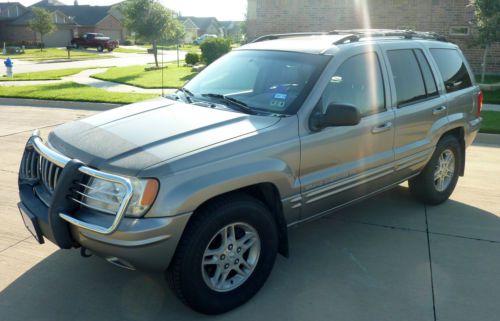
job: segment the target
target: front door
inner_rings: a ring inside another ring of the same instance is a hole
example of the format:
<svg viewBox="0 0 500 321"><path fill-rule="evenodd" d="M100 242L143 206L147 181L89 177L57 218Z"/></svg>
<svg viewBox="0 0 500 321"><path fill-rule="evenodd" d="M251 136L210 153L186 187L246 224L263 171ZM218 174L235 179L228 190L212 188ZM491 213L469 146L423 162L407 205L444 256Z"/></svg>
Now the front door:
<svg viewBox="0 0 500 321"><path fill-rule="evenodd" d="M386 98L389 92L381 58L377 47L367 47L361 52L345 58L329 77L328 82L314 112L325 112L328 105L333 103L355 105L360 111L362 119L358 125L345 127L330 127L316 132L312 131L301 135L301 170L300 175L302 190L302 220L310 219L331 209L373 192L392 176L394 157L393 145L394 137L394 111L390 108Z"/></svg>

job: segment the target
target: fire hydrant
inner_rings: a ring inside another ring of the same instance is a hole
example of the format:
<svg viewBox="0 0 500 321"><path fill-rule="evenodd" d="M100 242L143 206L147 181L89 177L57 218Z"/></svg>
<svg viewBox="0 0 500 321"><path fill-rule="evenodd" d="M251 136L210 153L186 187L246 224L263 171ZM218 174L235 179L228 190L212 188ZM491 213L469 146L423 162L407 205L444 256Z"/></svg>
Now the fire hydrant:
<svg viewBox="0 0 500 321"><path fill-rule="evenodd" d="M9 56L4 62L4 64L6 67L6 73L7 77L12 78L13 76L13 72L12 67L13 69L13 63L10 58Z"/></svg>

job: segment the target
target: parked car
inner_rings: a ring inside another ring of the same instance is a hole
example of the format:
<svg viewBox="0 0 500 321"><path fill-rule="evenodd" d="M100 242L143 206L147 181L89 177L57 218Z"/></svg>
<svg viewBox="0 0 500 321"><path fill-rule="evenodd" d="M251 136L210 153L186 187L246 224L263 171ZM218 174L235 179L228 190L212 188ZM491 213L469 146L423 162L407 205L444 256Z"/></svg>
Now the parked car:
<svg viewBox="0 0 500 321"><path fill-rule="evenodd" d="M73 38L71 41L71 45L75 48L85 48L83 49L92 48L96 48L98 52L102 52L106 49L111 53L114 49L119 47L118 41L110 39L110 38L105 36L101 33L84 33L81 37Z"/></svg>
<svg viewBox="0 0 500 321"><path fill-rule="evenodd" d="M211 38L217 38L217 35L213 34L203 34L203 35L199 37L193 41L193 44L198 45L199 45L205 40Z"/></svg>
<svg viewBox="0 0 500 321"><path fill-rule="evenodd" d="M27 142L19 172L20 210L26 226L40 243L47 239L64 249L79 248L86 254L93 253L122 268L164 271L170 286L180 299L195 310L209 314L225 312L244 303L260 289L271 272L277 253L289 256L287 229L326 215L337 209L409 181L409 189L416 198L427 204L438 204L448 199L465 167L465 151L475 138L481 123L482 94L474 79L472 70L457 46L429 33L374 31L339 31L331 34L270 35L234 50L210 65L173 95L111 110L57 127L44 142L37 130Z"/></svg>

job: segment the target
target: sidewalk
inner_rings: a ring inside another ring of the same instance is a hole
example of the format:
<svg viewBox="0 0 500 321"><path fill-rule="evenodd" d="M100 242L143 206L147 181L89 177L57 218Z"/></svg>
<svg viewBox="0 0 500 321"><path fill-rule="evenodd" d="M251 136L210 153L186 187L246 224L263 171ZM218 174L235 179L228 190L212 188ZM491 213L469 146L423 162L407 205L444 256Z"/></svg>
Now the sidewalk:
<svg viewBox="0 0 500 321"><path fill-rule="evenodd" d="M492 104L484 104L482 110L485 111L496 111L500 112L500 105Z"/></svg>

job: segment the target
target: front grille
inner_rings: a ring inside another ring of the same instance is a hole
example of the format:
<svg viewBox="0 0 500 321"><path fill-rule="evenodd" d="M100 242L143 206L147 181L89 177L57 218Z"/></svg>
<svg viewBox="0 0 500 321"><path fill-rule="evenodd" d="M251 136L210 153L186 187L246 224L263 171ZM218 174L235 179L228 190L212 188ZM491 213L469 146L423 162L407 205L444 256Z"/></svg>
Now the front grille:
<svg viewBox="0 0 500 321"><path fill-rule="evenodd" d="M62 168L56 165L45 158L39 155L39 177L42 183L49 193L53 193L58 181L60 173L62 172Z"/></svg>
<svg viewBox="0 0 500 321"><path fill-rule="evenodd" d="M39 170L39 154L33 149L26 149L25 153L22 160L20 170L20 174L21 178L28 180L38 180Z"/></svg>
<svg viewBox="0 0 500 321"><path fill-rule="evenodd" d="M20 177L25 180L32 181L39 181L41 184L50 195L53 194L55 188L62 170L63 169L42 156L33 148L25 149L25 153L22 160L20 170Z"/></svg>

